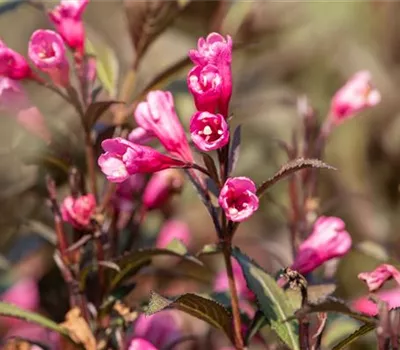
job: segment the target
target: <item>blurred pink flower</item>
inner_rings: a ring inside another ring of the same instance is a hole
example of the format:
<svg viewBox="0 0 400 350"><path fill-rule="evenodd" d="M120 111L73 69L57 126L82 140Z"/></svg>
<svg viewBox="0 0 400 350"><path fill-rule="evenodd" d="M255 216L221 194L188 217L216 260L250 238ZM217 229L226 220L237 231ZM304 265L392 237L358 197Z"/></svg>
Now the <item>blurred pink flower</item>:
<svg viewBox="0 0 400 350"><path fill-rule="evenodd" d="M207 111L211 113L215 113L220 101L222 90L222 77L220 76L218 68L214 65L208 65L204 66L195 66L188 74L187 79L187 83L189 90L193 96L197 110L202 111Z"/></svg>
<svg viewBox="0 0 400 350"><path fill-rule="evenodd" d="M370 292L373 292L381 288L384 283L388 280L393 278L400 286L400 273L394 266L387 264L382 264L375 269L371 272L366 272L358 274L358 278L366 283Z"/></svg>
<svg viewBox="0 0 400 350"><path fill-rule="evenodd" d="M147 96L147 101L139 103L135 111L135 118L138 125L152 135L153 134L157 137L166 150L172 155L180 158L187 162L193 163L193 157L182 125L176 113L172 94L170 92L160 91L150 91Z"/></svg>
<svg viewBox="0 0 400 350"><path fill-rule="evenodd" d="M135 338L142 338L148 341L158 348L164 348L182 337L182 331L183 323L178 311L174 310L164 310L153 315L148 316L141 314L135 323L133 333Z"/></svg>
<svg viewBox="0 0 400 350"><path fill-rule="evenodd" d="M134 195L139 193L143 188L145 184L145 179L144 174L134 174L122 183L118 183L117 186L114 197L114 203L117 207L120 210L129 212L133 209L133 205Z"/></svg>
<svg viewBox="0 0 400 350"><path fill-rule="evenodd" d="M320 216L314 224L313 230L309 237L300 245L294 262L291 267L292 269L304 274L314 270L325 262L331 259L345 255L350 250L352 243L351 235L345 230L345 224L340 218L334 217L330 217Z"/></svg>
<svg viewBox="0 0 400 350"><path fill-rule="evenodd" d="M259 207L259 200L256 194L256 187L253 181L246 177L234 177L227 180L221 190L219 196L219 203L228 219L235 222L240 222L249 218Z"/></svg>
<svg viewBox="0 0 400 350"><path fill-rule="evenodd" d="M105 151L98 159L98 164L109 181L118 183L124 181L134 174L139 173L151 173L174 167L185 167L187 164L180 160L172 158L161 153L150 147L139 145L118 137L119 138L107 139L102 142L102 146Z"/></svg>
<svg viewBox="0 0 400 350"><path fill-rule="evenodd" d="M190 243L191 237L189 226L183 221L175 219L170 219L164 223L159 233L156 243L156 248L164 248L174 239L178 239L184 243L187 247Z"/></svg>
<svg viewBox="0 0 400 350"><path fill-rule="evenodd" d="M32 77L32 72L30 67L28 63L24 57L18 53L8 47L0 40L0 76L2 76L17 80L25 79Z"/></svg>
<svg viewBox="0 0 400 350"><path fill-rule="evenodd" d="M29 323L26 321L20 321L24 323L16 327L9 330L5 335L5 339L11 338L15 338L28 339L35 342L42 343L49 346L49 349L54 350L62 350L61 348L60 335L56 332L51 331L41 326L35 324ZM34 345L29 350L42 350L42 347Z"/></svg>
<svg viewBox="0 0 400 350"><path fill-rule="evenodd" d="M93 194L89 193L90 194L85 195L75 198L71 196L66 197L63 202L61 206L61 211L62 217L64 221L69 223L77 229L83 229L88 227L90 223L92 215L94 214L96 207L96 202L95 198Z"/></svg>
<svg viewBox="0 0 400 350"><path fill-rule="evenodd" d="M229 142L229 127L223 116L220 114L214 114L207 112L196 112L192 117L190 123L190 129L191 137L195 145L202 151L207 152L221 148Z"/></svg>
<svg viewBox="0 0 400 350"><path fill-rule="evenodd" d="M141 127L136 127L130 132L128 136L128 140L134 143L143 144L145 144L151 140L155 137L154 133Z"/></svg>
<svg viewBox="0 0 400 350"><path fill-rule="evenodd" d="M381 101L381 96L378 90L372 87L371 82L371 74L367 71L360 71L350 78L346 84L339 90L336 93L332 99L330 113L333 124L338 124L353 116L355 114L363 110L377 105Z"/></svg>
<svg viewBox="0 0 400 350"><path fill-rule="evenodd" d="M163 206L170 197L173 194L181 191L184 183L184 179L181 173L174 169L167 169L153 174L150 180L145 187L142 199L143 204L147 210L157 209Z"/></svg>
<svg viewBox="0 0 400 350"><path fill-rule="evenodd" d="M61 0L60 4L48 13L51 21L55 24L57 31L71 48L77 50L81 55L84 53L85 33L82 19L82 15L89 1L90 0Z"/></svg>
<svg viewBox="0 0 400 350"><path fill-rule="evenodd" d="M129 350L156 350L158 349L151 344L151 343L146 340L139 338L134 338L130 343L128 349Z"/></svg>
<svg viewBox="0 0 400 350"><path fill-rule="evenodd" d="M368 315L373 316L377 315L378 311L377 304L370 300L366 295L355 300L351 304L352 308L357 311ZM395 289L380 291L376 294L379 299L383 301L388 303L389 309L395 308L400 306L400 288L395 288Z"/></svg>
<svg viewBox="0 0 400 350"><path fill-rule="evenodd" d="M15 115L18 123L30 132L41 138L46 142L49 143L51 139L50 131L48 129L43 116L37 108L32 105L22 86L18 81L5 77L0 77L0 110Z"/></svg>
<svg viewBox="0 0 400 350"><path fill-rule="evenodd" d="M66 57L65 46L63 40L59 34L51 30L47 30L39 29L34 32L30 38L28 52L29 57L37 68L47 73L51 78L55 84L65 87L69 86L70 82L69 77L69 64Z"/></svg>

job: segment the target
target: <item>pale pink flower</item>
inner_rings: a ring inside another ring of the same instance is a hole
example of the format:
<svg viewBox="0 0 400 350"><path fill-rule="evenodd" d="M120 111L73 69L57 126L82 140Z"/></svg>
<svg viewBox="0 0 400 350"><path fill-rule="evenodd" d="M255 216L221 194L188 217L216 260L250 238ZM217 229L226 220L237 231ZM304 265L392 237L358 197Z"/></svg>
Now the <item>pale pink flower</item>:
<svg viewBox="0 0 400 350"><path fill-rule="evenodd" d="M129 350L159 350L151 344L151 343L146 340L139 338L134 338L130 343L128 349Z"/></svg>
<svg viewBox="0 0 400 350"><path fill-rule="evenodd" d="M240 222L249 218L259 207L259 200L256 194L256 187L253 181L246 177L235 177L233 178L229 178L225 183L219 194L219 204L225 212L226 217L230 220L236 222Z"/></svg>
<svg viewBox="0 0 400 350"><path fill-rule="evenodd" d="M172 94L170 92L158 91L150 91L147 96L147 101L139 103L135 111L135 118L138 125L148 132L156 136L167 151L172 155L180 158L188 162L193 162L193 158L186 136L185 132L175 110L173 98Z"/></svg>
<svg viewBox="0 0 400 350"><path fill-rule="evenodd" d="M183 221L175 219L170 219L164 223L159 233L156 243L156 248L163 248L167 247L172 240L177 239L183 242L187 247L190 243L191 238L189 226Z"/></svg>
<svg viewBox="0 0 400 350"><path fill-rule="evenodd" d="M93 194L89 193L90 194L80 196L76 198L69 196L65 198L61 206L61 211L62 217L64 221L70 223L74 227L78 229L83 229L88 227L96 208L96 202L95 198Z"/></svg>
<svg viewBox="0 0 400 350"><path fill-rule="evenodd" d="M312 271L327 261L331 259L343 256L351 249L352 241L350 234L346 231L344 222L340 218L334 217L330 217L320 216L314 224L312 232L306 240L299 246L295 260L291 267L292 269L304 274Z"/></svg>
<svg viewBox="0 0 400 350"><path fill-rule="evenodd" d="M202 111L207 111L213 113L215 113L220 102L222 91L222 77L220 76L218 68L214 65L208 65L204 66L195 66L188 74L187 79L187 83L189 90L193 96L197 110Z"/></svg>
<svg viewBox="0 0 400 350"><path fill-rule="evenodd" d="M17 338L24 339L28 339L31 341L45 344L49 345L49 349L54 350L62 350L61 343L60 334L54 331L50 331L50 330L42 326L24 321L20 320L21 324L16 327L11 328L5 335L3 339ZM31 350L41 350L44 348L34 345L28 349Z"/></svg>
<svg viewBox="0 0 400 350"><path fill-rule="evenodd" d="M70 82L69 77L69 64L66 57L65 46L63 40L59 34L51 30L47 30L39 29L34 32L30 38L28 52L29 57L37 68L47 73L51 78L55 84L65 87L69 86Z"/></svg>
<svg viewBox="0 0 400 350"><path fill-rule="evenodd" d="M37 107L33 106L22 86L18 81L5 77L0 77L0 109L15 116L19 124L29 131L42 139L46 142L49 143L51 139L50 131L48 129L43 116L40 112Z"/></svg>
<svg viewBox="0 0 400 350"><path fill-rule="evenodd" d="M400 286L400 273L394 266L387 264L382 264L375 269L371 272L366 272L358 274L358 278L366 283L370 292L373 292L381 288L385 282L391 279L395 279L395 280Z"/></svg>
<svg viewBox="0 0 400 350"><path fill-rule="evenodd" d="M163 206L172 195L181 191L184 183L184 179L181 173L175 169L169 169L154 173L146 186L143 193L142 200L143 204L147 210L157 209Z"/></svg>
<svg viewBox="0 0 400 350"><path fill-rule="evenodd" d="M151 173L174 167L186 167L188 164L178 159L172 158L161 153L150 147L139 145L122 138L114 138L112 139L107 139L102 142L102 147L105 152L98 158L98 163L102 171L107 177L108 180L112 182L122 182L129 178L129 176L138 173Z"/></svg>
<svg viewBox="0 0 400 350"><path fill-rule="evenodd" d="M366 295L355 300L351 303L351 307L355 310L362 313L372 316L374 316L378 314L377 304L370 300ZM388 304L389 309L395 308L400 306L400 288L394 288L396 289L386 290L380 291L376 293L377 297Z"/></svg>
<svg viewBox="0 0 400 350"><path fill-rule="evenodd" d="M141 144L145 144L149 142L151 140L155 138L155 137L154 133L141 127L136 127L130 132L128 136L128 140L134 143Z"/></svg>
<svg viewBox="0 0 400 350"><path fill-rule="evenodd" d="M373 87L371 83L371 74L367 71L360 71L350 78L346 84L339 90L336 93L332 99L330 114L331 120L333 124L338 124L353 116L355 114L363 110L377 105L381 100L381 96L378 90Z"/></svg>
<svg viewBox="0 0 400 350"><path fill-rule="evenodd" d="M0 42L0 76L2 76L17 80L25 79L32 77L32 72L30 67L28 63L24 57L18 53L8 47L2 42Z"/></svg>
<svg viewBox="0 0 400 350"><path fill-rule="evenodd" d="M207 152L213 150L219 149L226 145L229 141L229 127L224 117L220 114L214 114L207 112L197 112L192 117L190 123L190 129L191 137L195 145L202 151Z"/></svg>
<svg viewBox="0 0 400 350"><path fill-rule="evenodd" d="M89 1L90 0L62 0L59 5L54 8L49 14L51 21L55 24L57 31L71 48L76 50L82 55L84 51L85 33L82 19L82 15Z"/></svg>

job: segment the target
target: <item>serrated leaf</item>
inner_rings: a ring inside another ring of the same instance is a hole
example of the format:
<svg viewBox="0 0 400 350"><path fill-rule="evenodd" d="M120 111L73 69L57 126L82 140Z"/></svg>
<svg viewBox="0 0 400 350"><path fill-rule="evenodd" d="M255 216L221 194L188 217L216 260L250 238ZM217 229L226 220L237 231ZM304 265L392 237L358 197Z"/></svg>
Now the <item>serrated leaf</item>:
<svg viewBox="0 0 400 350"><path fill-rule="evenodd" d="M40 326L56 332L63 336L75 345L81 348L80 344L74 342L71 338L69 333L67 329L59 325L53 321L39 314L29 311L21 309L14 305L3 302L0 302L0 315L5 316L12 317L24 320L29 322L34 323Z"/></svg>
<svg viewBox="0 0 400 350"><path fill-rule="evenodd" d="M120 268L122 270L111 279L108 290L111 291L116 288L119 284L129 276L134 274L143 266L151 262L151 258L160 255L167 255L179 257L197 265L204 267L203 263L196 258L188 254L187 248L179 240L175 239L170 242L166 248L162 249L144 249L132 252L124 256L115 262Z"/></svg>
<svg viewBox="0 0 400 350"><path fill-rule="evenodd" d="M229 339L233 340L232 321L232 316L222 305L210 299L194 294L185 294L173 300L167 299L153 292L152 291L148 308L145 314L150 315L168 308L172 308L177 309L206 322L212 326L222 331L227 335Z"/></svg>
<svg viewBox="0 0 400 350"><path fill-rule="evenodd" d="M354 332L350 335L341 341L332 348L332 350L340 350L346 347L356 340L360 337L372 331L376 328L376 325L372 324L364 324Z"/></svg>
<svg viewBox="0 0 400 350"><path fill-rule="evenodd" d="M293 315L295 310L283 290L279 287L274 278L260 268L257 264L235 247L232 252L232 255L241 266L248 287L256 296L259 307L265 316L272 328L280 338L289 348L299 350L298 331L298 325L297 321L283 322Z"/></svg>
<svg viewBox="0 0 400 350"><path fill-rule="evenodd" d="M257 195L260 197L273 185L284 178L300 170L308 168L323 168L327 169L336 170L335 168L317 159L309 159L299 158L288 162L282 166L280 170L273 176L262 183L257 190Z"/></svg>
<svg viewBox="0 0 400 350"><path fill-rule="evenodd" d="M268 320L263 313L259 310L258 309L250 325L244 338L245 345L248 346L250 343L252 338L256 335L258 331L269 324Z"/></svg>
<svg viewBox="0 0 400 350"><path fill-rule="evenodd" d="M104 113L114 104L120 104L124 102L109 100L111 101L100 101L91 103L88 107L86 111L84 119L87 129L90 130L102 115Z"/></svg>
<svg viewBox="0 0 400 350"><path fill-rule="evenodd" d="M240 150L241 136L241 125L238 125L235 130L233 134L231 145L229 152L228 165L228 174L231 174L234 170L238 161L239 157Z"/></svg>

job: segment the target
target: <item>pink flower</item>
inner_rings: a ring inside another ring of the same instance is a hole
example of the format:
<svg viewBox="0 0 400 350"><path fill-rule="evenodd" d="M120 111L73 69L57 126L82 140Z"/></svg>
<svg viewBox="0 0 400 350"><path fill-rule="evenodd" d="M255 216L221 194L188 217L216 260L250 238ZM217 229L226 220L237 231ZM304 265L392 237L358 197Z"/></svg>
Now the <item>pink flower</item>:
<svg viewBox="0 0 400 350"><path fill-rule="evenodd" d="M55 84L66 87L70 84L69 79L69 65L66 56L65 48L63 40L59 34L51 30L44 30L40 29L35 31L32 35L29 42L28 55L35 65L35 66L49 75Z"/></svg>
<svg viewBox="0 0 400 350"><path fill-rule="evenodd" d="M61 350L61 343L60 334L54 331L51 331L39 325L20 320L21 324L16 327L11 328L2 338L3 340L6 339L16 338L23 339L28 339L33 342L51 345L50 350ZM44 348L34 345L29 348L31 350L41 350Z"/></svg>
<svg viewBox="0 0 400 350"><path fill-rule="evenodd" d="M331 119L334 124L338 124L351 117L355 114L365 109L375 106L380 102L381 98L380 92L371 86L371 74L367 71L360 71L353 76L349 80L341 89L337 91L332 100L331 105L331 112L330 110Z"/></svg>
<svg viewBox="0 0 400 350"><path fill-rule="evenodd" d="M227 123L224 118L221 114L214 114L207 112L197 112L192 116L190 124L190 131L192 139L195 145L202 151L209 152L207 151L215 150L221 148L226 145L229 141L229 128Z"/></svg>
<svg viewBox="0 0 400 350"><path fill-rule="evenodd" d="M147 102L142 102L138 104L135 113L135 118L138 125L149 133L155 135L159 140L166 150L174 156L178 157L188 162L193 162L193 157L186 138L185 132L181 124L175 111L174 103L172 94L170 92L158 91L150 91L147 96Z"/></svg>
<svg viewBox="0 0 400 350"><path fill-rule="evenodd" d="M225 214L229 220L236 222L240 222L249 218L258 208L259 204L259 200L256 194L256 187L253 181L246 177L234 177L227 180L220 192L219 199L219 203L225 212Z"/></svg>
<svg viewBox="0 0 400 350"><path fill-rule="evenodd" d="M160 231L156 243L156 248L165 248L173 239L177 239L183 242L187 247L190 243L191 236L189 227L186 223L180 220L175 219L171 219L165 222Z"/></svg>
<svg viewBox="0 0 400 350"><path fill-rule="evenodd" d="M304 274L314 270L325 262L331 259L345 255L350 250L352 242L351 236L349 234L345 229L345 224L340 218L334 217L328 217L320 216L314 224L313 231L307 239L300 245L294 262L291 267L292 269Z"/></svg>
<svg viewBox="0 0 400 350"><path fill-rule="evenodd" d="M118 209L129 212L133 209L133 205L134 195L139 193L143 188L145 184L145 179L143 174L134 174L128 178L128 179L121 183L117 184L117 189L116 187L114 202Z"/></svg>
<svg viewBox="0 0 400 350"><path fill-rule="evenodd" d="M366 283L370 292L373 292L381 288L384 283L388 280L393 279L397 280L396 281L400 286L400 273L394 266L387 264L383 264L379 266L373 271L361 273L357 277Z"/></svg>
<svg viewBox="0 0 400 350"><path fill-rule="evenodd" d="M24 57L18 53L11 49L7 47L4 43L0 41L0 76L2 76L17 80L29 78L33 75L30 67L28 63Z"/></svg>
<svg viewBox="0 0 400 350"><path fill-rule="evenodd" d="M108 181L120 183L124 181L130 176L137 173L151 173L174 167L186 167L188 164L180 160L164 155L152 148L132 143L122 138L114 138L112 139L107 139L102 142L102 146L105 152L98 158L98 163L102 171L107 177Z"/></svg>
<svg viewBox="0 0 400 350"><path fill-rule="evenodd" d="M368 315L373 316L377 315L378 311L377 304L371 301L368 297L364 296L359 298L352 302L351 307L357 311ZM389 309L395 308L400 306L400 288L395 288L395 289L380 291L377 293L377 297L381 300L388 303Z"/></svg>
<svg viewBox="0 0 400 350"><path fill-rule="evenodd" d="M213 65L207 65L205 66L195 66L188 74L187 79L187 83L189 90L194 97L196 108L200 111L207 111L213 113L215 113L220 102L222 90L222 78L217 67Z"/></svg>
<svg viewBox="0 0 400 350"><path fill-rule="evenodd" d="M148 142L154 138L155 136L153 132L143 129L145 128L140 127L136 127L136 128L132 130L128 136L128 140L134 143L140 144L144 144Z"/></svg>
<svg viewBox="0 0 400 350"><path fill-rule="evenodd" d="M139 338L135 338L130 342L128 350L157 350L157 348L155 347L149 342L143 339Z"/></svg>
<svg viewBox="0 0 400 350"><path fill-rule="evenodd" d="M73 49L77 50L80 54L83 54L84 50L85 33L82 19L82 15L89 1L90 0L61 0L60 5L56 6L49 14L50 19L55 25L58 32L69 46Z"/></svg>
<svg viewBox="0 0 400 350"><path fill-rule="evenodd" d="M179 313L175 310L164 310L153 315L148 316L141 314L135 323L134 328L134 336L136 337L145 339L153 344L156 348L165 348L170 344L182 337L182 331L183 323Z"/></svg>
<svg viewBox="0 0 400 350"><path fill-rule="evenodd" d="M50 131L48 129L43 116L37 108L31 104L23 88L18 81L5 77L0 77L0 110L15 115L17 122L30 132L41 138L46 142L49 143L51 139Z"/></svg>
<svg viewBox="0 0 400 350"><path fill-rule="evenodd" d="M75 198L71 196L66 197L63 202L61 206L61 211L62 217L64 221L70 223L74 227L78 229L83 229L89 226L91 218L95 211L96 207L96 202L95 198L93 194L89 193L90 194L85 195Z"/></svg>
<svg viewBox="0 0 400 350"><path fill-rule="evenodd" d="M149 210L156 209L162 207L167 201L174 193L179 193L183 186L184 180L180 172L174 169L167 169L153 174L150 180L147 184L144 191L142 199L143 205Z"/></svg>

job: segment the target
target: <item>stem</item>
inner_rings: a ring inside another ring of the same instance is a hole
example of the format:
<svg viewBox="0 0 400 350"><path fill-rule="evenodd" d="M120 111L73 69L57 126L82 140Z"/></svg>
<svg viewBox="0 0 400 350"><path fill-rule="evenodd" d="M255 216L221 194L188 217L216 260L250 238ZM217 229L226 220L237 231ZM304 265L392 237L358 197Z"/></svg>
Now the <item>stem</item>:
<svg viewBox="0 0 400 350"><path fill-rule="evenodd" d="M241 322L239 302L235 281L235 277L233 271L231 259L231 243L230 239L226 239L222 241L222 246L223 252L227 273L228 278L232 304L233 323L234 329L234 344L237 350L241 350L244 349L244 345L241 330Z"/></svg>
<svg viewBox="0 0 400 350"><path fill-rule="evenodd" d="M85 130L85 150L86 154L87 168L89 176L89 182L90 189L96 200L97 202L97 188L96 171L95 154L90 132Z"/></svg>

